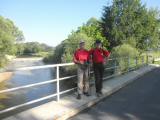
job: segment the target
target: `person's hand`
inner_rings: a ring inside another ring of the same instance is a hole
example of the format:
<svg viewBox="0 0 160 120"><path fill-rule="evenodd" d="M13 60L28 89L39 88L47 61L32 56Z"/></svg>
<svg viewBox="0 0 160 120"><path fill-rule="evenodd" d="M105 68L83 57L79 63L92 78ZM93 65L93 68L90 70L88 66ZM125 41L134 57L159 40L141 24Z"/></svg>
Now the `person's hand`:
<svg viewBox="0 0 160 120"><path fill-rule="evenodd" d="M81 61L78 61L80 62L78 63L83 65L85 63Z"/></svg>
<svg viewBox="0 0 160 120"><path fill-rule="evenodd" d="M103 61L103 65L106 65L106 61Z"/></svg>
<svg viewBox="0 0 160 120"><path fill-rule="evenodd" d="M104 64L105 66L108 61L108 57L105 57L103 62L103 66Z"/></svg>

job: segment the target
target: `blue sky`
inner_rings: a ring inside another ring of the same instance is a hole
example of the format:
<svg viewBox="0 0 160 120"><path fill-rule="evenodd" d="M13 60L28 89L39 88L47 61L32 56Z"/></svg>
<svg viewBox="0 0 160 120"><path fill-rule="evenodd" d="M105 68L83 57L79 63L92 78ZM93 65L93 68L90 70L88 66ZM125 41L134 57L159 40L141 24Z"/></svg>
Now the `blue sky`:
<svg viewBox="0 0 160 120"><path fill-rule="evenodd" d="M11 19L20 30L22 30L25 37L25 41L37 41L41 43L45 43L52 46L56 46L58 44L63 40L67 38L67 37L71 32L72 30L76 30L76 28L86 22L89 18L93 17L100 18L101 16L102 10L104 5L106 5L112 1L110 0L0 0L0 13L3 17ZM147 3L147 7L159 7L160 9L160 0L142 0L143 3Z"/></svg>

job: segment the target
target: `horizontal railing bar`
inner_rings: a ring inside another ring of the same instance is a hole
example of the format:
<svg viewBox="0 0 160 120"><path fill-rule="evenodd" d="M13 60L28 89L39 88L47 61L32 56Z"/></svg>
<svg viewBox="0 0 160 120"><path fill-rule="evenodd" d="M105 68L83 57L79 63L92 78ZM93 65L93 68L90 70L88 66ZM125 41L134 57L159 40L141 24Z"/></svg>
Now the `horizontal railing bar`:
<svg viewBox="0 0 160 120"><path fill-rule="evenodd" d="M0 93L10 92L13 91L26 88L37 86L46 84L56 82L58 80L56 79L52 80L51 80L37 83L33 84L26 85L18 87L8 89L4 90L1 90Z"/></svg>
<svg viewBox="0 0 160 120"><path fill-rule="evenodd" d="M105 70L114 69L114 68L118 68L118 66L114 66L114 67L105 68Z"/></svg>
<svg viewBox="0 0 160 120"><path fill-rule="evenodd" d="M57 96L57 94L52 94L54 95L51 95L38 99L24 103L25 104L22 104L12 107L5 109L6 110L2 110L1 109L0 114L11 111L17 109L21 107L23 107L27 105L28 105L39 102L44 100L49 99L53 97ZM63 94L74 90L78 88L76 87L69 89L62 92L60 92L60 96L61 95Z"/></svg>
<svg viewBox="0 0 160 120"><path fill-rule="evenodd" d="M76 87L73 88L60 92L60 95L74 90L78 88Z"/></svg>
<svg viewBox="0 0 160 120"><path fill-rule="evenodd" d="M10 92L21 89L32 87L46 84L55 82L58 80L56 79L52 80L51 80L38 83L26 85L18 87L8 89L4 90L1 90L0 93L1 95L1 93ZM74 76L70 76L58 79L60 80L60 81L72 78L76 77L78 75L72 75Z"/></svg>
<svg viewBox="0 0 160 120"><path fill-rule="evenodd" d="M57 94L53 94L45 97L42 97L42 98L30 101L16 106L5 109L0 111L0 114L8 112L22 107L36 103L41 101L46 100L53 97L57 96Z"/></svg>
<svg viewBox="0 0 160 120"><path fill-rule="evenodd" d="M130 57L120 57L118 58L111 58L107 60L109 61L119 59L128 59ZM132 58L130 59L134 59L136 58Z"/></svg>
<svg viewBox="0 0 160 120"><path fill-rule="evenodd" d="M58 79L61 81L65 80L76 77L78 75L73 75L71 76L65 77Z"/></svg>
<svg viewBox="0 0 160 120"><path fill-rule="evenodd" d="M42 85L50 83L53 83L57 81L57 79L53 79L55 80L51 80L38 83L26 85L22 86L9 89L3 90L0 91L0 95L1 93L10 92L21 89L32 87ZM74 76L63 77L65 78L60 78L60 82L62 80L64 80L78 76L76 75L72 75Z"/></svg>
<svg viewBox="0 0 160 120"><path fill-rule="evenodd" d="M62 63L64 64L60 64L46 65L40 66L26 67L14 69L18 71L21 70L32 70L46 68L50 68L60 66L67 66L74 65L74 63Z"/></svg>
<svg viewBox="0 0 160 120"><path fill-rule="evenodd" d="M121 75L123 73L125 73L129 71L125 71L123 72L122 72L119 74L114 74L107 77L103 78L103 80L108 79L112 77ZM132 69L129 70L134 70L136 68L134 67L132 67ZM119 67L118 65L117 67Z"/></svg>

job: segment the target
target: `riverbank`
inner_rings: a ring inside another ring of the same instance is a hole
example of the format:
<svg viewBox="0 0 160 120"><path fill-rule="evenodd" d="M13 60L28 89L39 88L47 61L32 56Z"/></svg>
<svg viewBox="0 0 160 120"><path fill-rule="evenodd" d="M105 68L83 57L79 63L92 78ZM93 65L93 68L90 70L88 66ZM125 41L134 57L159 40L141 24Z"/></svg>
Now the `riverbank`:
<svg viewBox="0 0 160 120"><path fill-rule="evenodd" d="M18 68L25 67L35 66L38 65L42 65L43 63L42 59L44 58L38 57L28 57L26 58L13 58L10 62L5 68L1 69L0 76L0 82L7 80L8 80L12 77L13 73L14 70Z"/></svg>
<svg viewBox="0 0 160 120"><path fill-rule="evenodd" d="M0 82L2 82L6 80L8 80L12 77L13 73L14 72L2 72L4 73L0 73Z"/></svg>
<svg viewBox="0 0 160 120"><path fill-rule="evenodd" d="M43 58L41 57L28 57L26 58L16 58L11 61L4 69L7 71L13 71L18 68L25 67L35 66L39 65L43 65Z"/></svg>
<svg viewBox="0 0 160 120"><path fill-rule="evenodd" d="M13 59L13 61L21 61L32 60L30 61L38 60L42 60L44 58L40 57L22 57L20 58L21 57Z"/></svg>

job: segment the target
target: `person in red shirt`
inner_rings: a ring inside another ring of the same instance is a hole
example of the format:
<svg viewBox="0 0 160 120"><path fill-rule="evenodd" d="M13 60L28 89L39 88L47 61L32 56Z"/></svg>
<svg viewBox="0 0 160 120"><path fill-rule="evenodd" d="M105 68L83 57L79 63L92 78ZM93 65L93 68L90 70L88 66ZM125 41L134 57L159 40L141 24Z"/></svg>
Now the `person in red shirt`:
<svg viewBox="0 0 160 120"><path fill-rule="evenodd" d="M89 89L89 53L85 48L85 43L84 41L80 41L79 46L80 48L75 51L73 59L74 63L77 64L77 68L78 82L78 94L77 99L81 99L81 95L83 92L86 96L90 96L88 91Z"/></svg>
<svg viewBox="0 0 160 120"><path fill-rule="evenodd" d="M103 80L104 66L105 61L106 63L105 57L107 57L107 60L109 58L110 54L110 52L106 50L105 51L102 47L102 44L100 40L96 40L95 44L95 48L90 50L89 52L90 56L92 56L93 67L94 71L95 78L96 92L98 97L100 97L102 94L102 84Z"/></svg>

